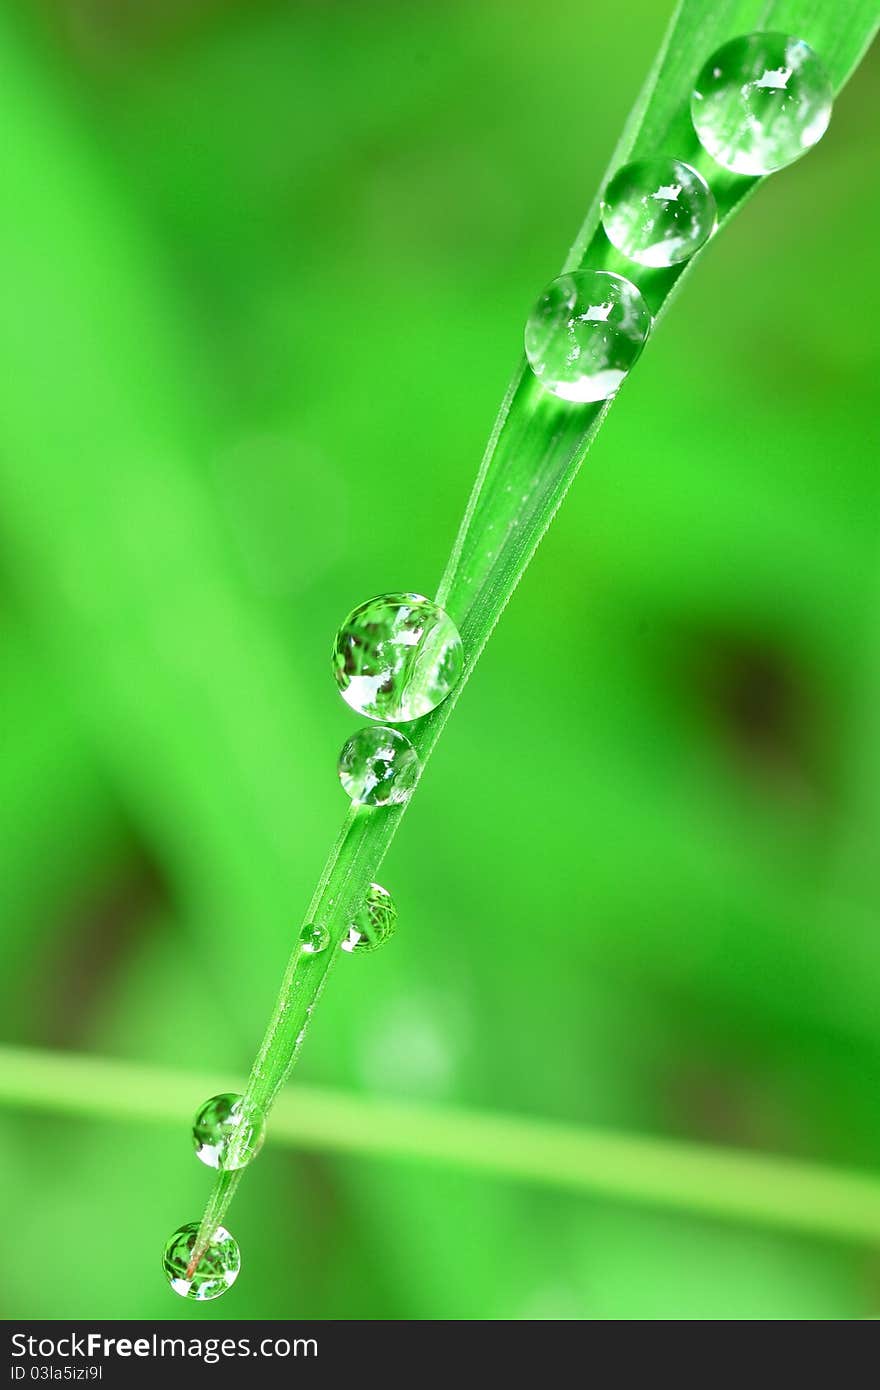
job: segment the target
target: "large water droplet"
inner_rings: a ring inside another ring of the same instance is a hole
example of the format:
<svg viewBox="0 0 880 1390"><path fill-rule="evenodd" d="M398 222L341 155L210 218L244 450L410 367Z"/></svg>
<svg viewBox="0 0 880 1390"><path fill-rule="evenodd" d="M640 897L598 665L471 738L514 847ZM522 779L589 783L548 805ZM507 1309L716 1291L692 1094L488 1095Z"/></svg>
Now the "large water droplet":
<svg viewBox="0 0 880 1390"><path fill-rule="evenodd" d="M651 328L652 317L637 287L621 276L609 272L581 270L562 275L548 286L530 314L525 331L525 351L532 370L545 389L570 402L596 402L613 396L638 357Z"/></svg>
<svg viewBox="0 0 880 1390"><path fill-rule="evenodd" d="M622 167L606 187L600 214L606 234L617 249L636 262L650 267L667 267L688 259L708 239L717 224L715 199L707 183L695 169L679 160L664 157L633 162Z"/></svg>
<svg viewBox="0 0 880 1390"><path fill-rule="evenodd" d="M232 1093L224 1093L210 1098L199 1109L193 1123L193 1140L197 1157L209 1167L230 1171L245 1167L257 1156L265 1137L265 1123L262 1115L244 1110L242 1096Z"/></svg>
<svg viewBox="0 0 880 1390"><path fill-rule="evenodd" d="M461 638L456 627L444 610L427 598L413 593L393 593L376 597L354 608L338 630L333 649L333 672L343 698L355 710L369 718L392 723L405 722L425 715L442 703L460 678L463 661Z"/></svg>
<svg viewBox="0 0 880 1390"><path fill-rule="evenodd" d="M168 1240L163 1253L163 1268L172 1289L181 1296L203 1301L215 1299L227 1291L237 1279L241 1262L238 1244L225 1228L219 1226L194 1270L189 1269L199 1228L196 1222L179 1227Z"/></svg>
<svg viewBox="0 0 880 1390"><path fill-rule="evenodd" d="M374 806L400 805L409 800L418 778L420 767L416 750L406 736L394 728L369 726L358 730L348 739L341 752L338 765L338 776L343 787L353 802Z"/></svg>
<svg viewBox="0 0 880 1390"><path fill-rule="evenodd" d="M692 121L701 144L719 164L737 173L756 176L770 173L789 165L819 141L830 121L834 95L829 77L817 55L803 40L777 33L756 33L731 40L713 53L700 72L691 101Z"/></svg>
<svg viewBox="0 0 880 1390"><path fill-rule="evenodd" d="M299 937L301 949L305 954L318 954L327 948L330 941L330 933L326 925L315 923L308 923L302 929Z"/></svg>
<svg viewBox="0 0 880 1390"><path fill-rule="evenodd" d="M347 934L341 943L342 949L348 952L367 952L376 949L392 936L397 923L397 911L391 894L379 884L371 883L365 901L349 926Z"/></svg>

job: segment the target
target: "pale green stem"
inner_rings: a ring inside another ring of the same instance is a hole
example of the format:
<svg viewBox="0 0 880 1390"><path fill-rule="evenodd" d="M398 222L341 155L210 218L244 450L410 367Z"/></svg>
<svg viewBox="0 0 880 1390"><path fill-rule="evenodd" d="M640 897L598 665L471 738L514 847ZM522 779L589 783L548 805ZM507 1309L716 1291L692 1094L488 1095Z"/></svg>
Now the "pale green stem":
<svg viewBox="0 0 880 1390"><path fill-rule="evenodd" d="M359 1097L312 1086L298 1086L295 1094L278 1098L268 1141L301 1149L434 1161L478 1173L572 1191L871 1246L880 1245L880 1177L772 1156L489 1113ZM142 1123L183 1124L199 1098L228 1088L228 1079L90 1057L0 1047L0 1102L25 1110ZM228 1175L217 1188L230 1196L238 1175Z"/></svg>

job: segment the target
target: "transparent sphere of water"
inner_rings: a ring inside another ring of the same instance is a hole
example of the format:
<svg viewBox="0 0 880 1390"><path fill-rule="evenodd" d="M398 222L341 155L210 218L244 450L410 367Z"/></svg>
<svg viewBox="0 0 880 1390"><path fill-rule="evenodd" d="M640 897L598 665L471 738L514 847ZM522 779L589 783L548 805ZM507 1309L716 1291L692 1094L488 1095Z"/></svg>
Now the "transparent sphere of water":
<svg viewBox="0 0 880 1390"><path fill-rule="evenodd" d="M442 608L420 594L392 593L375 597L353 609L340 627L335 638L332 659L334 676L344 700L356 711L369 718L392 723L411 721L434 710L449 694L460 678L463 662L462 644L457 628Z"/></svg>
<svg viewBox="0 0 880 1390"><path fill-rule="evenodd" d="M612 244L630 259L649 267L667 267L684 261L703 245L715 229L717 218L715 199L707 183L698 172L686 163L671 158L661 157L633 162L622 167L607 186L601 203L601 216L605 232Z"/></svg>
<svg viewBox="0 0 880 1390"><path fill-rule="evenodd" d="M231 1171L246 1167L260 1151L265 1137L265 1122L261 1115L243 1110L243 1097L233 1093L224 1093L210 1098L199 1109L194 1119L192 1132L195 1151L198 1158L209 1167Z"/></svg>
<svg viewBox="0 0 880 1390"><path fill-rule="evenodd" d="M787 166L818 142L829 125L833 102L832 84L820 59L804 40L778 33L755 33L731 40L711 55L699 74L691 100L692 121L701 144L720 165L739 174L755 176L768 174Z"/></svg>
<svg viewBox="0 0 880 1390"><path fill-rule="evenodd" d="M301 930L299 939L302 952L306 954L318 954L326 949L330 941L330 933L326 925L315 923L308 923Z"/></svg>
<svg viewBox="0 0 880 1390"><path fill-rule="evenodd" d="M227 1291L237 1279L241 1262L238 1244L225 1228L219 1226L194 1270L189 1269L199 1228L198 1223L193 1222L181 1227L173 1233L166 1244L163 1254L163 1268L172 1289L180 1296L202 1301L215 1299Z"/></svg>
<svg viewBox="0 0 880 1390"><path fill-rule="evenodd" d="M342 949L350 953L368 952L376 949L393 935L397 921L397 911L392 897L388 890L376 883L371 883L366 899L349 926L347 934L341 943Z"/></svg>
<svg viewBox="0 0 880 1390"><path fill-rule="evenodd" d="M569 272L554 280L541 295L528 319L525 331L525 351L532 371L546 390L565 400L578 403L602 401L613 396L638 357L651 329L652 316L638 288L625 278L606 271L582 270Z"/></svg>
<svg viewBox="0 0 880 1390"><path fill-rule="evenodd" d="M345 744L339 757L338 775L344 789L353 802L374 806L402 805L409 800L418 778L420 767L418 754L408 738L398 730L390 727L367 726L356 731Z"/></svg>

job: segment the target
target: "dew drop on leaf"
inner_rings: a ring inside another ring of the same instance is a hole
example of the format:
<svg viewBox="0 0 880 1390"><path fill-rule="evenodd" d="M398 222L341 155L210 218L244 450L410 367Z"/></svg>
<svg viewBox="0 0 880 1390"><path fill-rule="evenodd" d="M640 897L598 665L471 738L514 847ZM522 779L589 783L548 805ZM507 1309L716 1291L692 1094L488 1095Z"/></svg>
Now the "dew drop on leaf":
<svg viewBox="0 0 880 1390"><path fill-rule="evenodd" d="M454 623L441 607L418 593L391 593L371 599L355 608L340 626L335 639L332 658L334 676L343 698L352 709L369 718L390 723L406 722L424 716L443 702L458 682L463 666L462 640Z"/></svg>
<svg viewBox="0 0 880 1390"><path fill-rule="evenodd" d="M418 754L408 738L397 729L386 727L367 726L356 731L344 745L338 762L338 775L343 788L354 803L373 806L401 805L409 800L418 778L420 768Z"/></svg>
<svg viewBox="0 0 880 1390"><path fill-rule="evenodd" d="M350 953L360 953L375 950L393 935L397 920L397 911L392 897L388 890L376 883L371 883L367 896L360 910L355 915L341 944L343 950Z"/></svg>
<svg viewBox="0 0 880 1390"><path fill-rule="evenodd" d="M194 1119L192 1132L195 1151L198 1158L209 1167L230 1171L246 1167L256 1156L262 1146L265 1135L264 1117L255 1112L244 1112L243 1097L234 1093L224 1093L212 1097L201 1106Z"/></svg>
<svg viewBox="0 0 880 1390"><path fill-rule="evenodd" d="M301 930L299 939L302 952L309 955L318 954L325 950L330 941L330 932L325 925L312 922L305 925Z"/></svg>
<svg viewBox="0 0 880 1390"><path fill-rule="evenodd" d="M602 401L614 395L638 357L651 329L652 316L638 288L624 277L609 272L582 270L561 275L546 288L529 315L525 331L525 350L531 369L545 390L567 401L581 403Z"/></svg>
<svg viewBox="0 0 880 1390"><path fill-rule="evenodd" d="M707 183L697 171L683 162L670 158L658 158L633 162L621 167L607 186L601 203L601 216L605 232L612 244L625 255L640 264L652 267L666 267L685 261L706 242L717 224L715 199Z"/></svg>
<svg viewBox="0 0 880 1390"><path fill-rule="evenodd" d="M792 163L819 141L829 124L833 102L833 88L821 60L806 41L779 33L754 33L728 41L710 56L698 76L691 100L691 116L700 143L720 165L738 174L757 176L772 173Z"/></svg>
<svg viewBox="0 0 880 1390"><path fill-rule="evenodd" d="M179 1296L205 1302L219 1297L230 1288L238 1276L241 1261L238 1244L225 1228L219 1226L195 1268L190 1267L199 1227L195 1222L181 1227L173 1233L166 1244L163 1254L163 1267L170 1286Z"/></svg>

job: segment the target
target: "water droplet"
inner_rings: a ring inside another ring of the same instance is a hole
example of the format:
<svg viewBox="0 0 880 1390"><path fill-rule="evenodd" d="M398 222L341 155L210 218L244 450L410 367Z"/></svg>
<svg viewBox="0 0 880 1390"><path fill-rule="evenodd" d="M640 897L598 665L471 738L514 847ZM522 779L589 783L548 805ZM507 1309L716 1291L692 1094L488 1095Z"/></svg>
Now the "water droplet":
<svg viewBox="0 0 880 1390"><path fill-rule="evenodd" d="M553 281L541 295L526 323L525 348L530 367L544 388L564 400L581 403L605 400L614 395L639 355L650 330L653 319L637 287L619 275L601 271L585 270L569 272Z"/></svg>
<svg viewBox="0 0 880 1390"><path fill-rule="evenodd" d="M346 937L341 943L342 949L348 952L367 952L376 949L392 936L397 923L397 911L390 893L378 883L371 883L365 901L349 926Z"/></svg>
<svg viewBox="0 0 880 1390"><path fill-rule="evenodd" d="M395 723L410 721L434 710L449 694L460 678L463 661L462 643L457 628L442 608L423 596L410 593L393 593L375 597L352 610L337 632L332 656L334 676L344 700L355 710L368 718Z"/></svg>
<svg viewBox="0 0 880 1390"><path fill-rule="evenodd" d="M344 745L338 762L338 776L343 787L353 802L374 806L402 805L411 797L420 769L418 755L408 738L395 728L368 726L357 730Z"/></svg>
<svg viewBox="0 0 880 1390"><path fill-rule="evenodd" d="M197 1157L209 1167L230 1171L244 1168L257 1156L265 1137L265 1123L262 1116L254 1112L245 1112L242 1107L243 1097L233 1093L224 1093L210 1098L199 1109L193 1123L193 1140Z"/></svg>
<svg viewBox="0 0 880 1390"><path fill-rule="evenodd" d="M172 1289L181 1296L203 1301L215 1299L227 1291L237 1279L241 1262L238 1244L225 1228L219 1226L194 1270L189 1268L199 1228L196 1222L179 1227L168 1240L163 1253L163 1268Z"/></svg>
<svg viewBox="0 0 880 1390"><path fill-rule="evenodd" d="M803 40L777 33L755 33L728 41L711 56L699 74L691 100L692 121L701 144L718 163L736 173L756 176L770 173L789 165L819 141L829 124L834 97L830 80L818 56Z"/></svg>
<svg viewBox="0 0 880 1390"><path fill-rule="evenodd" d="M708 239L716 225L715 199L708 185L699 173L689 165L671 158L658 158L634 162L621 167L607 187L602 201L601 216L606 235L617 249L636 262L650 267L667 267L688 259Z"/></svg>
<svg viewBox="0 0 880 1390"><path fill-rule="evenodd" d="M299 939L303 953L310 954L317 954L325 950L330 940L330 933L326 926L316 923L308 923L301 930Z"/></svg>

